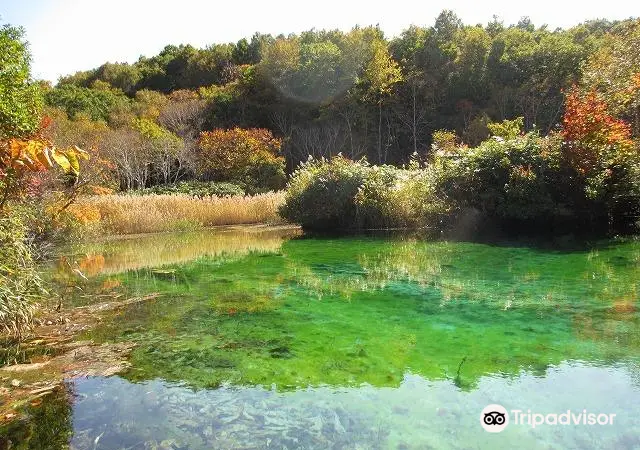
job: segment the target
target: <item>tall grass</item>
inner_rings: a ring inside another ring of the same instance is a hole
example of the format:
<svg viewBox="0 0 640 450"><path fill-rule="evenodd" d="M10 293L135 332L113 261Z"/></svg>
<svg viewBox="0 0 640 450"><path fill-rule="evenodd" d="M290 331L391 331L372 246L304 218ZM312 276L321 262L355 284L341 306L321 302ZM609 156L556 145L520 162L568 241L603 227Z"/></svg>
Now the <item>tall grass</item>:
<svg viewBox="0 0 640 450"><path fill-rule="evenodd" d="M0 333L7 333L14 336L18 336L31 325L33 314L36 308L35 304L45 293L38 275L26 237L27 230L23 223L15 217L0 217ZM0 366L3 362L2 354L0 356ZM0 342L0 352L2 349L2 342Z"/></svg>
<svg viewBox="0 0 640 450"><path fill-rule="evenodd" d="M120 194L84 197L71 209L73 213L82 217L90 217L89 223L98 221L102 232L114 234L132 234L197 229L210 226L263 223L283 223L277 212L284 199L284 194L280 192L247 196L213 197L200 198L184 194L162 195L124 195Z"/></svg>

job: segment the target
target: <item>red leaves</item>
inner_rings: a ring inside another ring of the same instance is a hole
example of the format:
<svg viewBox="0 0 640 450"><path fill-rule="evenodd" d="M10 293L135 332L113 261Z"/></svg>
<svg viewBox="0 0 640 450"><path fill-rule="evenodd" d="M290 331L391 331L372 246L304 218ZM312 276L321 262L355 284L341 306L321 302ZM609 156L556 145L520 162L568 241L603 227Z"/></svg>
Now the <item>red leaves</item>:
<svg viewBox="0 0 640 450"><path fill-rule="evenodd" d="M607 102L594 89L583 95L577 88L573 87L567 94L565 104L565 113L563 119L563 136L566 143L565 155L572 166L582 174L587 175L597 166L604 154L613 151L614 153L627 151L633 147L631 139L631 128L629 124L610 115L608 111Z"/></svg>

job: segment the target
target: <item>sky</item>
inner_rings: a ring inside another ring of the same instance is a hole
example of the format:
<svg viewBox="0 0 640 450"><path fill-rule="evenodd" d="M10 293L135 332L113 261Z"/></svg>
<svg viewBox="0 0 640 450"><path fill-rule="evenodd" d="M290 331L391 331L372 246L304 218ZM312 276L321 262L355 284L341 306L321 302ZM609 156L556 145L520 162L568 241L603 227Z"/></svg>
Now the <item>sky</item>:
<svg viewBox="0 0 640 450"><path fill-rule="evenodd" d="M0 22L24 26L32 55L32 73L34 77L55 82L60 76L97 67L106 62L135 62L140 55L154 56L167 44L190 44L200 48L214 43L235 42L244 37L250 38L256 31L277 35L313 29L340 29L348 32L354 25L379 25L388 37L396 36L410 25L431 26L441 10L450 8L467 24L487 24L495 13L506 25L517 23L521 17L528 16L536 26L546 24L551 28L572 26L586 20L599 18L618 19L640 16L640 2L630 0L584 1L541 0L522 2L511 0L404 0L370 1L328 0L317 1L273 0L208 1L202 0L0 0Z"/></svg>

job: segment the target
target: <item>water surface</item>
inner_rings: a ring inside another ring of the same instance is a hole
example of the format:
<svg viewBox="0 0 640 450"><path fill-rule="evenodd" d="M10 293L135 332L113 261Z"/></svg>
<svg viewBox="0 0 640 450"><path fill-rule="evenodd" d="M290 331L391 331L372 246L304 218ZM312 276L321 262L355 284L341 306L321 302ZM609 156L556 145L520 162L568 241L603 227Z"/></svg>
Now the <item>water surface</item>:
<svg viewBox="0 0 640 450"><path fill-rule="evenodd" d="M399 448L640 448L640 315L637 304L640 287L640 241L607 241L568 251L521 246L374 237L326 238L301 237L294 229L234 228L190 234L166 235L96 244L68 252L53 272L70 305L159 293L159 298L132 306L107 320L87 337L103 342L132 341L139 343L131 358L132 370L118 377L69 380L65 392L47 406L56 413L36 412L31 426L36 437L52 429L64 429L72 447L104 449L137 448ZM490 403L541 413L587 412L617 414L613 426L510 426L500 434L485 433L479 422L480 411ZM80 270L88 279L80 282L73 269Z"/></svg>

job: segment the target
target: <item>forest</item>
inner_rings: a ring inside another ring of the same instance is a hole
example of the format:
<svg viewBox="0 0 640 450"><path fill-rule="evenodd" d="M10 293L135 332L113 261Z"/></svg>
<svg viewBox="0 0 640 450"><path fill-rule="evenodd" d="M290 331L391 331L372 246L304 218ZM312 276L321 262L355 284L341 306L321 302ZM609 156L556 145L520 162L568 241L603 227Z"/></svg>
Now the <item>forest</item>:
<svg viewBox="0 0 640 450"><path fill-rule="evenodd" d="M232 44L215 44L200 50L189 45L167 46L156 56L140 58L136 63L106 63L98 68L61 78L55 87L42 85L48 115L56 119L50 132L52 139L98 150L118 166L118 181L121 188L144 187L175 179L208 178L198 173L198 163L193 161L201 132L219 129L267 129L282 143L281 154L286 160L287 173L309 157L327 157L341 153L352 160L365 157L373 164L405 164L414 152L424 157L430 152L433 132L441 129L455 132L460 142L472 147L489 137L487 123L522 117L525 131L538 130L542 135L559 129L563 118L565 92L577 83L583 91L598 90L614 116L630 123L636 136L640 126L633 76L638 67L634 47L637 43L637 21L611 22L602 20L585 23L567 30L551 30L533 25L526 17L516 25L506 26L497 19L485 26L463 24L452 11L443 11L431 27L409 27L399 36L387 40L379 28L355 28L349 32L317 30L286 36L255 35ZM141 149L146 145L129 145L141 150L136 158L117 154L118 142L137 141L153 146L155 140L177 155L168 174L157 160L144 175L139 167L150 157Z"/></svg>

